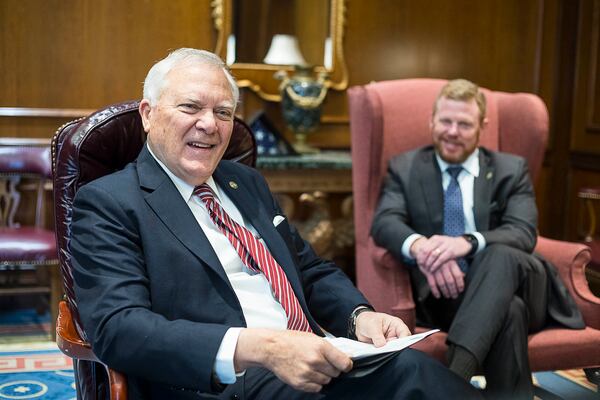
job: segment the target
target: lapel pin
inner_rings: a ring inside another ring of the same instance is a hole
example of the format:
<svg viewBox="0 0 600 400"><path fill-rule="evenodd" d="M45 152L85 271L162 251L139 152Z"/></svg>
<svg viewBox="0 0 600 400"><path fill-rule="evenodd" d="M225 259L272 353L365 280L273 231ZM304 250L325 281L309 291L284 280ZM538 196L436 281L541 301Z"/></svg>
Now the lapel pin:
<svg viewBox="0 0 600 400"><path fill-rule="evenodd" d="M232 189L236 189L238 188L238 184L237 183L233 181L229 181L229 185Z"/></svg>
<svg viewBox="0 0 600 400"><path fill-rule="evenodd" d="M488 180L492 178L493 174L492 172L488 172L486 176L486 180L487 178Z"/></svg>

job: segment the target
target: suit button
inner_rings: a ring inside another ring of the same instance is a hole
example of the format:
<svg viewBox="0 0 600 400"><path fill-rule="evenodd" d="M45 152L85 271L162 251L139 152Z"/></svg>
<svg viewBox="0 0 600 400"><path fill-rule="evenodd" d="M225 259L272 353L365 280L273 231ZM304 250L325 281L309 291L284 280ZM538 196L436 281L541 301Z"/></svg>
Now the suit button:
<svg viewBox="0 0 600 400"><path fill-rule="evenodd" d="M240 398L240 396L236 394L234 394L229 398L232 400L239 400Z"/></svg>

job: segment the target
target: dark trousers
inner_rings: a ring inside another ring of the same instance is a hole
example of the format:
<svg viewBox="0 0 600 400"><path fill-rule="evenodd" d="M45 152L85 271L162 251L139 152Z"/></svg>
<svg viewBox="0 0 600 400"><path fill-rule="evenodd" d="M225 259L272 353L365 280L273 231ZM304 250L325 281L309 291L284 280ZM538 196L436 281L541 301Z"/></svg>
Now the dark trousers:
<svg viewBox="0 0 600 400"><path fill-rule="evenodd" d="M470 264L465 280L467 289L456 299L436 299L430 296L424 301L417 305L419 318L430 324L448 332L448 342L466 348L476 357L486 377L488 397L502 399L524 398L533 399L533 388L527 350L527 334L541 329L545 323L547 312L547 277L543 265L531 255L516 249L502 245L491 245L475 256Z"/></svg>
<svg viewBox="0 0 600 400"><path fill-rule="evenodd" d="M295 390L281 381L272 373L266 369L258 368L249 369L242 378L238 378L238 382L228 387L219 398L224 399L276 399L299 400L354 399L360 400L379 399L413 399L417 400L436 399L479 399L483 397L479 391L450 371L439 362L416 350L406 349L376 370L370 374L360 378L348 378L340 377L334 380L323 389L322 393L306 393Z"/></svg>

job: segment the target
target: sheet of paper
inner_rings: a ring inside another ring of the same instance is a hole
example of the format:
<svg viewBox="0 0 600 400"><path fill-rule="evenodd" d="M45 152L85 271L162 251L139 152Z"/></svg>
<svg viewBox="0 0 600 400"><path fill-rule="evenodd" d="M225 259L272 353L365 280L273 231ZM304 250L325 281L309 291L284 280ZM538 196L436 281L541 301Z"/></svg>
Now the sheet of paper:
<svg viewBox="0 0 600 400"><path fill-rule="evenodd" d="M435 329L429 331L401 338L391 340L381 347L375 347L374 345L340 337L336 337L326 338L329 342L337 348L350 356L354 360L374 355L399 351L407 347L408 347L434 333L439 332L439 329Z"/></svg>

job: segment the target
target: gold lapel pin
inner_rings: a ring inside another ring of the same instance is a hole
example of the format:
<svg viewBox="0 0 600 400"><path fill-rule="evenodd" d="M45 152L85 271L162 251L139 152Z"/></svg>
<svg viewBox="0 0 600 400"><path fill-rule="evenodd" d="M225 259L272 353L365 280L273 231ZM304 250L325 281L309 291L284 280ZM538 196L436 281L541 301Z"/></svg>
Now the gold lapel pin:
<svg viewBox="0 0 600 400"><path fill-rule="evenodd" d="M229 185L232 189L236 189L238 188L238 184L237 183L233 181L229 181Z"/></svg>
<svg viewBox="0 0 600 400"><path fill-rule="evenodd" d="M492 172L488 172L486 176L486 180L487 178L488 180L492 178L493 174Z"/></svg>

